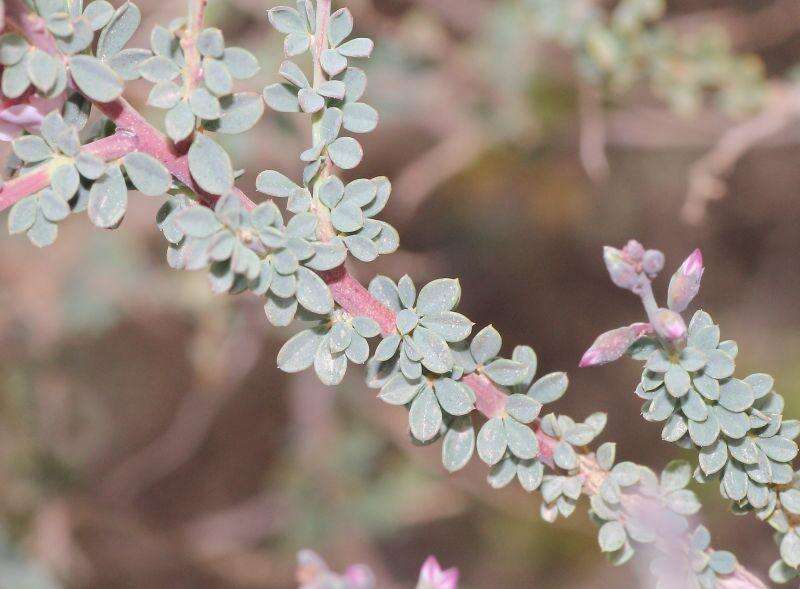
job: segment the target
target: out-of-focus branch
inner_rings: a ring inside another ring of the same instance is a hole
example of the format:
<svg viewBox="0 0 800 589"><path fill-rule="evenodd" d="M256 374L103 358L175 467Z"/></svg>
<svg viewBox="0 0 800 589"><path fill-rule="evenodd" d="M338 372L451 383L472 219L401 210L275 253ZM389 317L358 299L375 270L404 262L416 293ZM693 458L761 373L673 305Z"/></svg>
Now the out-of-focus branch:
<svg viewBox="0 0 800 589"><path fill-rule="evenodd" d="M127 459L112 472L102 484L101 493L115 502L122 503L129 501L161 479L173 472L192 457L206 438L210 427L225 404L239 390L239 386L255 366L258 359L260 337L258 332L245 327L257 319L246 309L245 316L225 325L227 336L220 345L220 325L215 323L200 332L199 350L195 363L198 368L198 389L187 391L172 421L165 431L148 445ZM206 340L212 340L214 344L204 345L204 335Z"/></svg>
<svg viewBox="0 0 800 589"><path fill-rule="evenodd" d="M669 18L664 22L668 27L679 32L695 32L711 24L724 26L730 37L734 47L755 50L777 45L784 42L800 30L800 5L794 0L775 0L759 10L747 11L725 8L702 10Z"/></svg>
<svg viewBox="0 0 800 589"><path fill-rule="evenodd" d="M485 142L486 136L476 124L471 122L465 122L429 149L425 151L403 169L396 182L396 192L403 196L393 205L404 218L410 218L419 210L430 195L445 182L463 171L479 157L487 148Z"/></svg>
<svg viewBox="0 0 800 589"><path fill-rule="evenodd" d="M578 88L580 129L579 146L579 154L583 167L590 179L596 183L601 183L607 179L609 172L609 165L606 153L606 126L601 94L596 87L590 85L580 80Z"/></svg>
<svg viewBox="0 0 800 589"><path fill-rule="evenodd" d="M729 129L709 152L693 165L689 174L689 184L687 198L682 210L682 216L688 223L697 224L702 220L709 202L723 197L726 191L724 177L730 174L737 163L745 154L755 146L784 129L800 117L800 89L794 86L773 85L767 105L758 115Z"/></svg>
<svg viewBox="0 0 800 589"><path fill-rule="evenodd" d="M214 558L258 543L271 534L283 531L291 523L292 513L285 501L275 495L264 493L245 500L233 506L200 517L183 526L181 533L187 543L191 545L196 552L204 558Z"/></svg>

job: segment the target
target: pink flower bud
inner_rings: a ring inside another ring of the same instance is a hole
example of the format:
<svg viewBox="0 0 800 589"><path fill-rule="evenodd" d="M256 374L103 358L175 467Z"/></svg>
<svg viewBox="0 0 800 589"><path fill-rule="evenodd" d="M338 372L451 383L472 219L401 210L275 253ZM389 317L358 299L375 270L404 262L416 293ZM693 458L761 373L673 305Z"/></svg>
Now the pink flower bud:
<svg viewBox="0 0 800 589"><path fill-rule="evenodd" d="M459 571L455 568L451 568L443 571L435 556L429 556L423 565L421 570L418 584L416 589L457 589L458 585Z"/></svg>
<svg viewBox="0 0 800 589"><path fill-rule="evenodd" d="M635 323L628 326L618 328L601 334L584 354L578 367L591 367L611 362L617 360L625 353L632 343L644 335L653 331L652 326L648 323Z"/></svg>
<svg viewBox="0 0 800 589"><path fill-rule="evenodd" d="M34 132L38 131L42 121L49 112L60 109L64 102L64 95L51 99L47 99L32 95L12 100L7 99L0 93L0 141L12 141L21 135L23 131Z"/></svg>
<svg viewBox="0 0 800 589"><path fill-rule="evenodd" d="M623 249L624 254L631 260L635 262L641 262L645 254L645 250L642 244L635 240L629 240L626 245Z"/></svg>
<svg viewBox="0 0 800 589"><path fill-rule="evenodd" d="M359 565L352 565L347 568L344 575L344 579L347 583L347 589L369 589L375 586L375 577L370 568L365 565L357 564Z"/></svg>
<svg viewBox="0 0 800 589"><path fill-rule="evenodd" d="M650 249L645 252L642 262L643 269L648 275L652 277L658 274L663 269L665 260L664 254L660 250Z"/></svg>
<svg viewBox="0 0 800 589"><path fill-rule="evenodd" d="M640 281L636 265L630 259L624 251L608 246L604 246L603 257L608 271L613 283L619 287L630 290L636 286Z"/></svg>
<svg viewBox="0 0 800 589"><path fill-rule="evenodd" d="M671 342L677 341L683 339L686 335L687 330L686 325L681 315L674 311L668 309L660 308L655 314L653 322L653 327L658 335Z"/></svg>
<svg viewBox="0 0 800 589"><path fill-rule="evenodd" d="M681 312L686 309L689 304L698 293L704 269L702 255L700 250L696 249L683 263L675 274L671 278L668 290L667 302L669 309L677 312Z"/></svg>

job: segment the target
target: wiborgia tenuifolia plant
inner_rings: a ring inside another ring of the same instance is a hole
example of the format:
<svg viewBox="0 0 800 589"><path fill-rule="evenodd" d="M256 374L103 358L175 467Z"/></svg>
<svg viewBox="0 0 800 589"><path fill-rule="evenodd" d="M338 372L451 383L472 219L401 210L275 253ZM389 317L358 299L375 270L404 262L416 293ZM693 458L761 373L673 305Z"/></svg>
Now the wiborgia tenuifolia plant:
<svg viewBox="0 0 800 589"><path fill-rule="evenodd" d="M357 168L364 153L356 136L376 129L379 113L363 101L368 81L357 63L373 53L373 41L353 35L353 17L346 7L333 11L330 0L299 0L296 6L269 9L268 20L285 38L285 57L275 82L258 93L238 89L260 69L256 58L245 49L226 46L222 31L204 26L205 0L188 0L188 17L153 27L149 48L126 47L140 23L140 11L129 1L116 8L104 0L5 0L0 51L2 103L0 138L14 142L0 199L12 234L24 234L40 248L56 241L59 221L84 210L94 226L114 230L124 219L130 191L167 199L155 220L168 243L167 262L176 269L205 271L215 293L252 293L263 298L266 317L274 326L287 326L296 319L305 325L277 354L278 367L289 373L312 369L326 386L340 384L350 363L365 365L367 385L379 390L378 399L407 409L410 435L416 445L441 444L442 465L450 473L464 468L475 455L489 467L487 482L496 489L517 482L526 492L541 492L541 516L549 522L571 515L584 495L598 529L599 546L613 564L623 565L641 549L661 587L765 587L728 552L711 548L709 530L688 520L701 506L688 483L719 478L721 491L737 512L753 511L777 529L781 558L769 572L774 581L792 579L800 565L800 536L795 528L800 500L791 463L797 452L798 422L781 419L783 403L767 374L734 378L735 343L720 340L718 328L705 312L697 312L687 327L681 315L697 292L703 268L700 253L692 254L672 278L665 309L657 305L650 283L664 266L664 256L633 241L620 251L608 247L604 257L614 283L639 295L648 319L602 335L583 358L582 366L609 362L627 353L647 363L636 393L646 401L642 414L648 421L665 421L662 438L699 451L699 467L673 460L658 475L647 466L617 460L614 442L592 447L606 425L605 413L592 413L582 420L542 410L565 394L569 380L563 371L537 376L537 353L521 344L504 357L501 335L490 325L479 329L457 309L462 290L456 278L439 278L418 288L410 277L375 276L366 289L347 272L349 263L368 263L399 248L398 232L379 218L392 192L387 177L358 178L345 183L339 175ZM248 132L264 113L264 103L275 111L309 117L312 131L295 180L271 169L260 173L254 189L270 198L255 201L235 185L238 173L217 135ZM373 587L376 582L366 567L354 567L337 576L314 553L303 551L297 580L305 587ZM123 98L126 83L141 78L152 84L147 102L165 113L149 122ZM458 573L429 558L420 573L419 589L447 589L457 586ZM93 110L101 116L99 123L88 125Z"/></svg>

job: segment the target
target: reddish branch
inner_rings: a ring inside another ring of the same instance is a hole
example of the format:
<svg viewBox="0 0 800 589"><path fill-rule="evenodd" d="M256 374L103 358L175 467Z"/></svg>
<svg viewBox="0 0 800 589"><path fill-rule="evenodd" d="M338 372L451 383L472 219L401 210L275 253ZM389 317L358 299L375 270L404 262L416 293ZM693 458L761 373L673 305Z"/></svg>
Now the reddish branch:
<svg viewBox="0 0 800 589"><path fill-rule="evenodd" d="M176 148L172 142L150 124L122 97L110 103L95 103L95 107L116 124L117 130L114 135L88 144L82 148L110 161L134 151L146 152L161 161L176 179L198 194L206 204L212 204L216 196L201 191L192 178L185 152ZM395 330L395 314L376 299L343 266L321 273L338 305L350 314L369 317L378 322L384 335ZM34 45L52 54L58 54L53 39L44 27L42 18L30 14L22 0L6 0L7 17ZM504 416L507 394L479 372L463 377L463 382L476 393L476 410L488 418ZM45 165L7 182L0 192L0 211L29 195L34 194L50 184L50 166ZM579 473L584 481L584 490L589 495L596 494L607 473L600 468L593 453L585 453L580 456ZM730 589L763 589L766 585L739 564L735 573L720 580L718 586ZM537 423L534 427L539 443L540 449L539 460L553 468L552 451L558 441L541 431ZM317 30L326 32L330 11L330 0L319 0ZM202 16L207 0L193 0L198 8L191 15L195 21L190 28L198 32L202 27ZM255 208L255 204L247 195L238 189L233 189L248 209ZM319 35L315 52L318 56L324 45L324 35Z"/></svg>

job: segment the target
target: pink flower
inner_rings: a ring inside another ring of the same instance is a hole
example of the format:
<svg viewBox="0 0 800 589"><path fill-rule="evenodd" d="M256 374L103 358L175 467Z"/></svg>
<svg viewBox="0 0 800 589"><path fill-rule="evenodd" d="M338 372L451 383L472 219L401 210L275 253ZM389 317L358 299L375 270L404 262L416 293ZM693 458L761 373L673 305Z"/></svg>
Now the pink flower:
<svg viewBox="0 0 800 589"><path fill-rule="evenodd" d="M625 250L630 249L630 245L622 250L608 246L604 246L603 251L603 257L610 277L615 285L621 288L632 290L640 281L639 273L640 271L637 267L637 262Z"/></svg>
<svg viewBox="0 0 800 589"><path fill-rule="evenodd" d="M625 353L632 343L644 335L653 331L652 326L648 323L635 323L628 326L618 328L601 334L584 354L578 367L587 367L600 365L617 360Z"/></svg>
<svg viewBox="0 0 800 589"><path fill-rule="evenodd" d="M12 141L21 135L23 131L34 132L38 131L45 116L50 112L61 108L64 102L63 95L53 99L48 99L33 95L25 96L21 98L10 100L0 94L0 141Z"/></svg>
<svg viewBox="0 0 800 589"><path fill-rule="evenodd" d="M703 260L700 249L696 249L683 263L678 270L672 277L669 284L667 302L669 309L677 312L681 312L685 309L698 293L702 276L704 271Z"/></svg>
<svg viewBox="0 0 800 589"><path fill-rule="evenodd" d="M417 589L457 589L459 574L458 569L452 568L443 571L437 559L431 555L426 560L423 565L421 570Z"/></svg>
<svg viewBox="0 0 800 589"><path fill-rule="evenodd" d="M348 589L372 589L375 585L375 577L370 568L365 565L358 564L349 566L344 573L344 580L346 581Z"/></svg>
<svg viewBox="0 0 800 589"><path fill-rule="evenodd" d="M657 334L668 341L673 342L682 339L686 336L687 330L686 325L681 315L674 311L662 308L655 313L653 320L653 326Z"/></svg>

